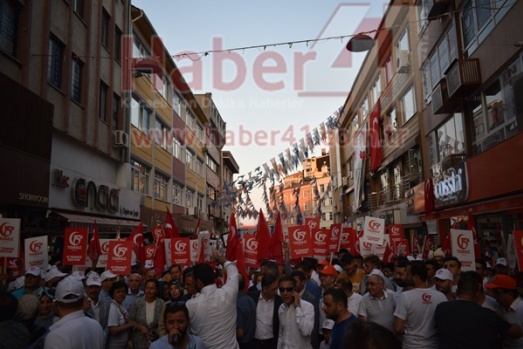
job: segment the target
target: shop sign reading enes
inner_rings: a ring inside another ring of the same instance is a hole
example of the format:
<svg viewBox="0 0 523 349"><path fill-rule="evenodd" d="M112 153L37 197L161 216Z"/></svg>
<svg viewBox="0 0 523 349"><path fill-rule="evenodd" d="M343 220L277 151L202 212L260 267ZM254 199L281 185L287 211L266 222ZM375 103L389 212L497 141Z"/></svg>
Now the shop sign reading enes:
<svg viewBox="0 0 523 349"><path fill-rule="evenodd" d="M444 170L442 169L440 173L434 174L433 183L434 181L433 189L434 187L435 207L438 208L453 205L463 202L467 199L468 193L468 187L465 162L463 162Z"/></svg>

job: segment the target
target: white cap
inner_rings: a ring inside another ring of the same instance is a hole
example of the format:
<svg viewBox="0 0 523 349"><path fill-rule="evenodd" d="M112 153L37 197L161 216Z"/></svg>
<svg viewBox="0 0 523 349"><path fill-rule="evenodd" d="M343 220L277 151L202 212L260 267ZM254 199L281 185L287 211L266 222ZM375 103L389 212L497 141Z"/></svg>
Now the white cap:
<svg viewBox="0 0 523 349"><path fill-rule="evenodd" d="M64 273L59 270L56 266L52 266L47 272L45 276L45 282L48 282L56 277L64 277L68 275L67 273Z"/></svg>
<svg viewBox="0 0 523 349"><path fill-rule="evenodd" d="M503 258L498 258L496 261L496 265L499 265L508 266L508 264L507 259L502 257Z"/></svg>
<svg viewBox="0 0 523 349"><path fill-rule="evenodd" d="M154 264L152 260L146 260L144 267L145 269L149 269L154 267Z"/></svg>
<svg viewBox="0 0 523 349"><path fill-rule="evenodd" d="M340 274L341 273L344 271L343 269L340 265L336 264L332 266L336 269L336 272L337 270Z"/></svg>
<svg viewBox="0 0 523 349"><path fill-rule="evenodd" d="M378 269L374 269L369 273L369 277L371 275L376 275L382 278L382 281L385 282L385 278L386 278L382 271Z"/></svg>
<svg viewBox="0 0 523 349"><path fill-rule="evenodd" d="M25 277L26 276L20 276L9 284L7 291L10 292L16 290L20 288L24 285Z"/></svg>
<svg viewBox="0 0 523 349"><path fill-rule="evenodd" d="M334 321L330 319L326 319L323 324L322 329L332 330L332 329L334 325Z"/></svg>
<svg viewBox="0 0 523 349"><path fill-rule="evenodd" d="M83 271L75 271L71 273L71 277L75 278L79 280L83 280L87 278L84 273Z"/></svg>
<svg viewBox="0 0 523 349"><path fill-rule="evenodd" d="M410 261L412 261L416 259L412 256L410 255L406 257L408 258L407 259Z"/></svg>
<svg viewBox="0 0 523 349"><path fill-rule="evenodd" d="M442 268L440 269L438 269L435 274L435 278L442 280L448 280L452 281L454 279L453 275L448 269Z"/></svg>
<svg viewBox="0 0 523 349"><path fill-rule="evenodd" d="M117 277L118 276L110 271L111 270L107 270L103 272L100 277L102 282L108 279L112 279Z"/></svg>
<svg viewBox="0 0 523 349"><path fill-rule="evenodd" d="M86 286L101 286L102 282L99 276L97 275L92 275L88 277L86 281Z"/></svg>
<svg viewBox="0 0 523 349"><path fill-rule="evenodd" d="M96 271L92 270L90 271L85 275L87 279L88 278L92 276L96 276L99 277L99 275Z"/></svg>
<svg viewBox="0 0 523 349"><path fill-rule="evenodd" d="M56 289L55 294L55 300L62 303L73 303L81 299L83 299L84 295L84 290L82 282L73 277L67 277L59 282ZM68 296L75 296L72 298L65 298Z"/></svg>
<svg viewBox="0 0 523 349"><path fill-rule="evenodd" d="M41 272L40 268L33 266L26 270L25 275L30 274L34 276L40 277L41 276Z"/></svg>

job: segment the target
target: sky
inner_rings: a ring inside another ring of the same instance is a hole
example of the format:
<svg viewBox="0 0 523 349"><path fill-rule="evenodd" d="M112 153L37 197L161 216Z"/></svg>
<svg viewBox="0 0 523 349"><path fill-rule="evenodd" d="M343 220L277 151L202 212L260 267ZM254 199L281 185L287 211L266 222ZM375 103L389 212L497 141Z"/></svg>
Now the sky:
<svg viewBox="0 0 523 349"><path fill-rule="evenodd" d="M350 53L344 48L350 37L340 38L376 28L384 12L387 0L349 0L344 2L301 0L251 2L234 0L223 1L199 0L186 1L162 0L133 0L133 5L142 8L172 56L187 52L203 52L197 55L175 57L175 61L194 93L212 93L213 100L227 126L227 143L223 150L230 150L240 167L240 173L245 175L275 158L316 128L344 104L366 53ZM256 208L266 208L260 197L261 191L251 195ZM250 46L261 46L257 48L226 51L231 49ZM204 53L212 50L227 50L223 53ZM337 37L333 39L315 41L328 37ZM280 46L272 46L278 43L285 43Z"/></svg>

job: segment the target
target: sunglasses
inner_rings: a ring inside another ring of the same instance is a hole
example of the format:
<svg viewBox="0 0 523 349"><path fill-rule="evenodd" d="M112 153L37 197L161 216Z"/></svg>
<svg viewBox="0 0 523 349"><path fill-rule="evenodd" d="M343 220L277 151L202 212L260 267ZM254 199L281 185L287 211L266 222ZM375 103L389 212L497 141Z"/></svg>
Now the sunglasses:
<svg viewBox="0 0 523 349"><path fill-rule="evenodd" d="M279 287L279 290L282 294L284 291L288 292L292 292L294 291L294 287Z"/></svg>

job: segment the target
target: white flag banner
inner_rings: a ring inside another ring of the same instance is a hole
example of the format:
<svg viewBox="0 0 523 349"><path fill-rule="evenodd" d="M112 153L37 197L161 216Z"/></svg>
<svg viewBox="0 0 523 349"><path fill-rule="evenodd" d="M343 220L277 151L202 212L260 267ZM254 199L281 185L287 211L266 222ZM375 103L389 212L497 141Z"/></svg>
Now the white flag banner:
<svg viewBox="0 0 523 349"><path fill-rule="evenodd" d="M199 240L197 239L191 239L190 242L190 258L192 263L194 264L198 262L198 256L200 248L199 247Z"/></svg>
<svg viewBox="0 0 523 349"><path fill-rule="evenodd" d="M20 248L20 224L21 220L17 218L0 218L0 257L15 258L19 258Z"/></svg>
<svg viewBox="0 0 523 349"><path fill-rule="evenodd" d="M461 271L475 271L475 262L474 241L473 234L471 230L466 230L450 229L451 239L451 248L452 256L456 256L461 263Z"/></svg>
<svg viewBox="0 0 523 349"><path fill-rule="evenodd" d="M171 239L166 239L168 238L164 239L165 254L166 258L166 264L170 266L170 265L174 264L173 257L171 249Z"/></svg>
<svg viewBox="0 0 523 349"><path fill-rule="evenodd" d="M25 250L24 248L25 256L25 269L27 270L31 267L36 266L34 267L44 268L48 266L48 236L47 235L43 236L25 239Z"/></svg>
<svg viewBox="0 0 523 349"><path fill-rule="evenodd" d="M100 257L99 255L98 260L96 267L99 268L104 268L104 270L107 266L109 247L109 242L113 239L99 239L100 243L101 251Z"/></svg>
<svg viewBox="0 0 523 349"><path fill-rule="evenodd" d="M364 223L364 233L362 238L364 242L367 242L373 244L380 245L384 245L385 220L384 219L366 216Z"/></svg>

